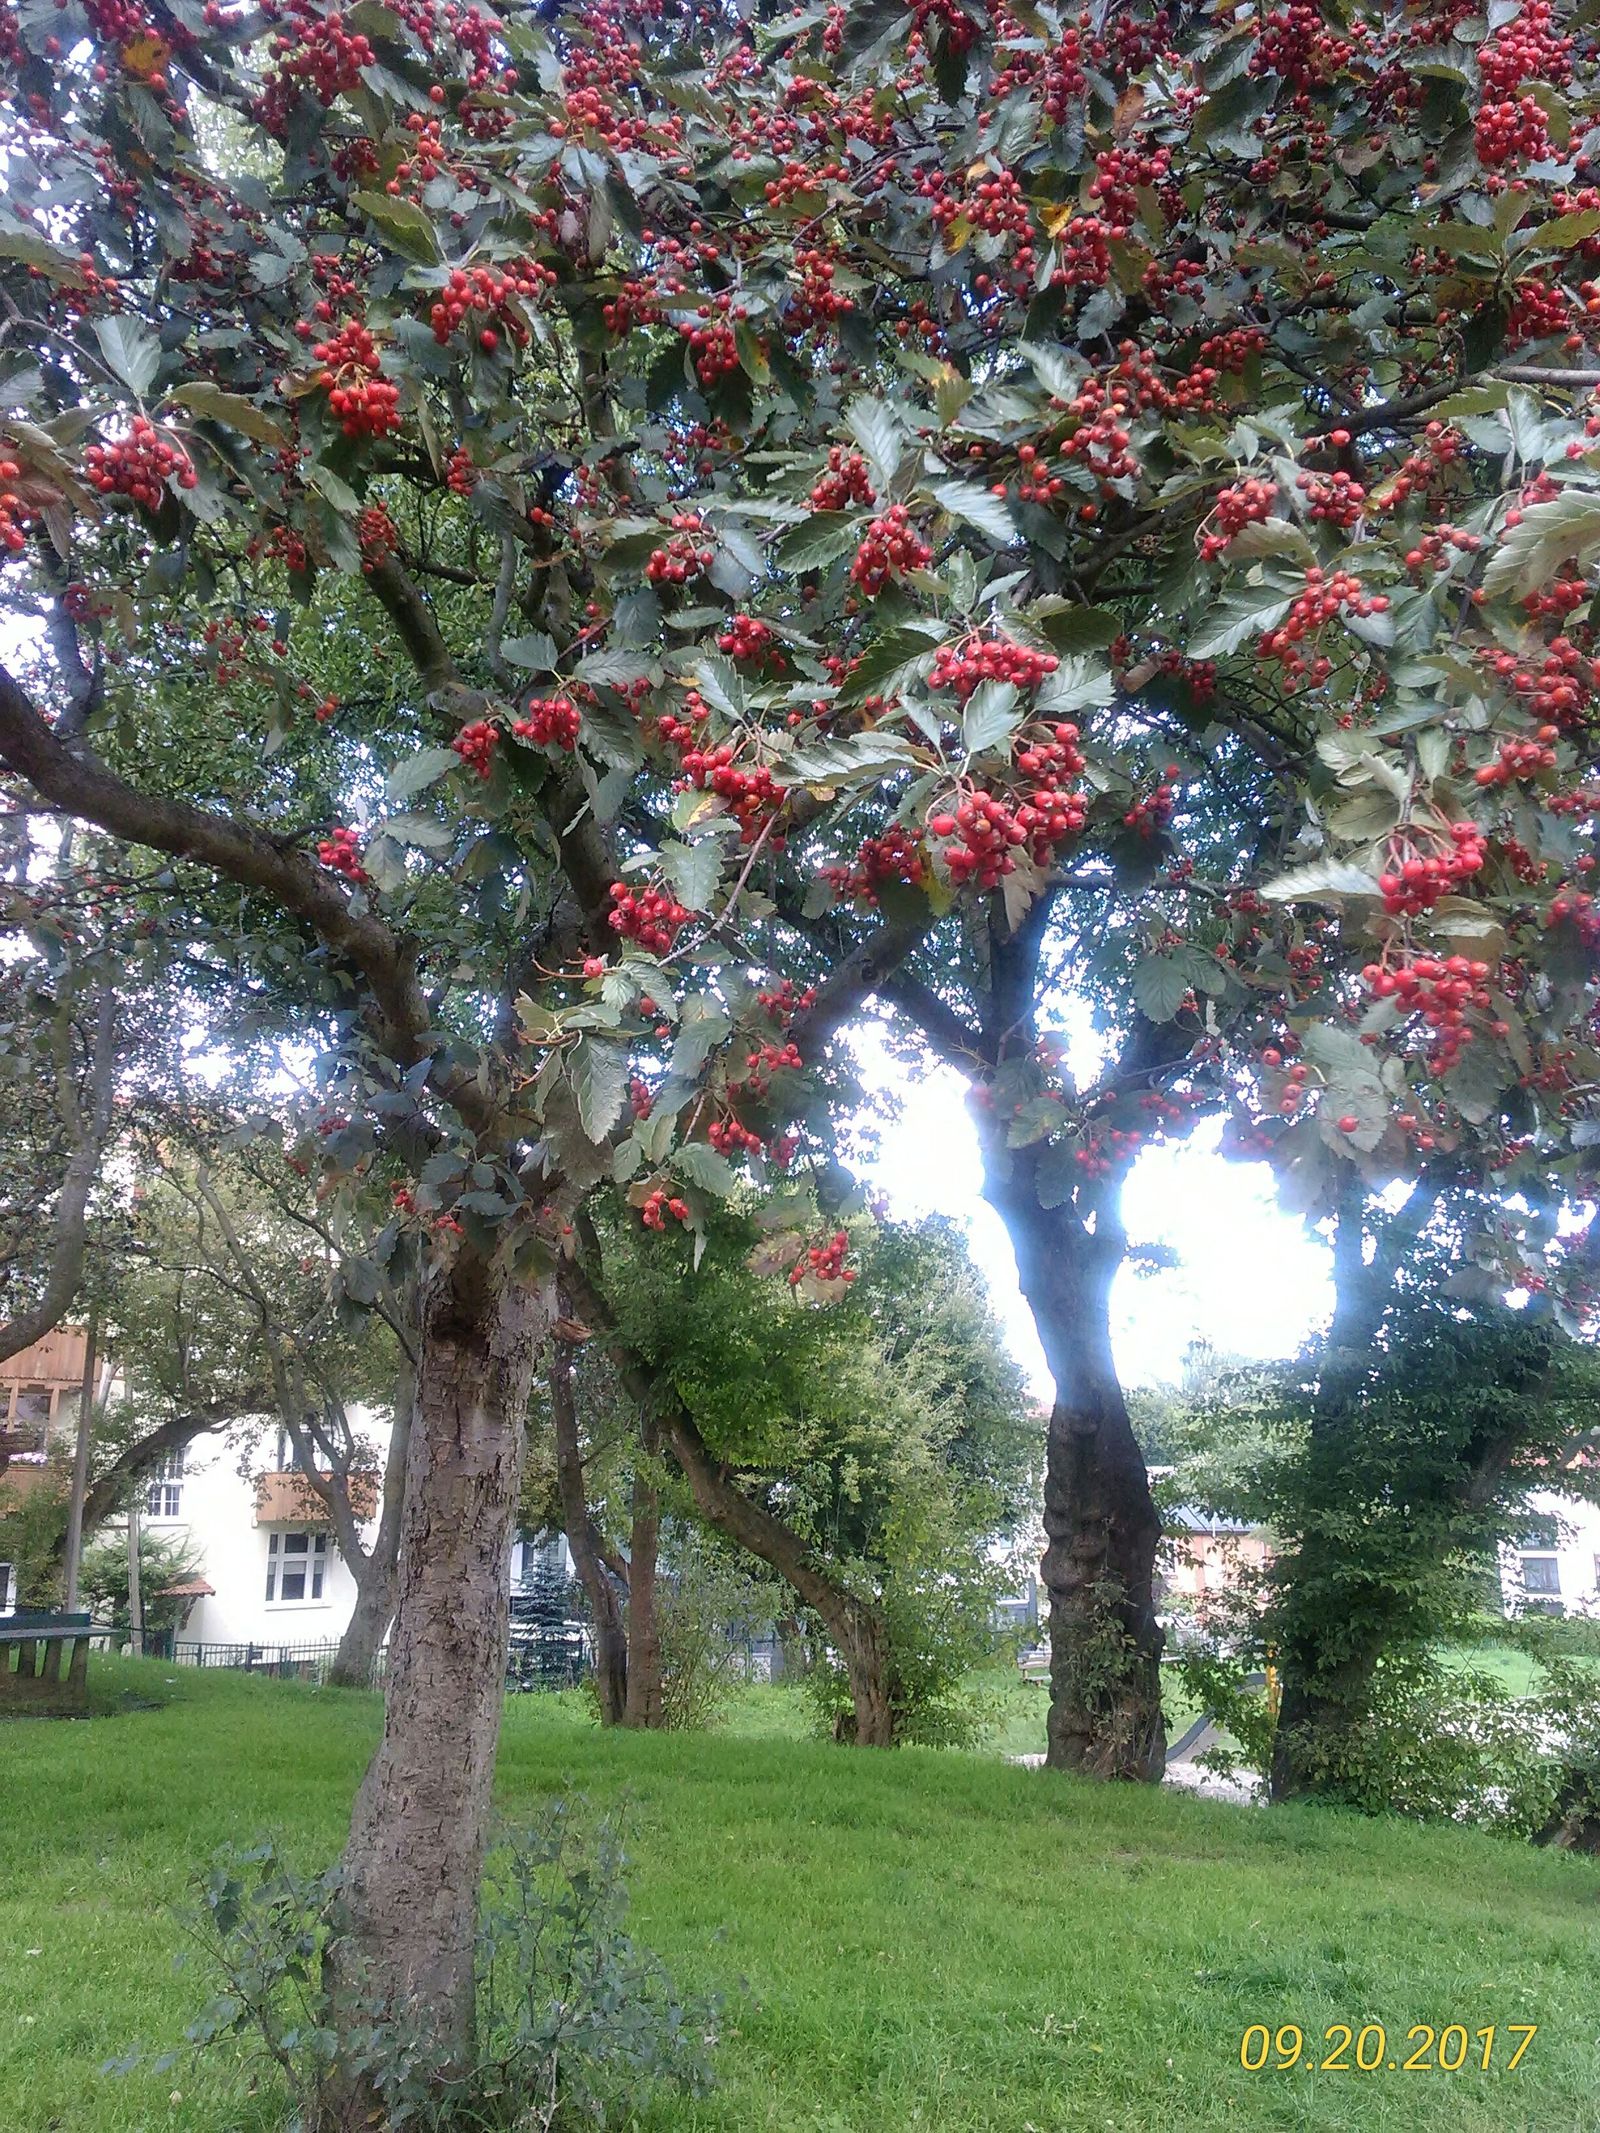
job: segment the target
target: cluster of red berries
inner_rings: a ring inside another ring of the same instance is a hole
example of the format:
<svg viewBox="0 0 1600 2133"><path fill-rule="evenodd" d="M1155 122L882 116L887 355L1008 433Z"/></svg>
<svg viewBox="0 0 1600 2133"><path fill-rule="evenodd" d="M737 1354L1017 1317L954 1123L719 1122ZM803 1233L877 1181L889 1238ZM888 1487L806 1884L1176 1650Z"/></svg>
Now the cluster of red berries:
<svg viewBox="0 0 1600 2133"><path fill-rule="evenodd" d="M1448 844L1439 832L1422 831L1434 849L1418 850L1416 830L1405 828L1391 840L1388 866L1378 879L1386 911L1392 915L1411 916L1427 910L1482 868L1486 855L1481 831L1469 820L1448 825Z"/></svg>
<svg viewBox="0 0 1600 2133"><path fill-rule="evenodd" d="M375 64L377 55L365 35L348 30L341 12L318 16L309 0L288 0L287 11L293 19L293 27L277 32L270 47L277 66L257 104L257 114L268 132L282 135L298 97L306 92L325 108L360 86L362 70Z"/></svg>
<svg viewBox="0 0 1600 2133"><path fill-rule="evenodd" d="M1333 31L1317 7L1294 0L1293 4L1278 6L1265 13L1258 32L1256 48L1250 62L1251 74L1275 73L1300 95L1338 73L1348 62L1356 47L1350 38Z"/></svg>
<svg viewBox="0 0 1600 2133"><path fill-rule="evenodd" d="M1481 787L1504 786L1516 780L1536 777L1542 771L1554 768L1557 760L1553 744L1559 737L1559 728L1544 725L1533 739L1509 740L1500 742L1496 761L1477 769L1474 782Z"/></svg>
<svg viewBox="0 0 1600 2133"><path fill-rule="evenodd" d="M1569 638L1561 634L1546 647L1545 658L1537 668L1525 665L1507 650L1484 655L1485 664L1499 677L1507 682L1525 704L1530 715L1537 723L1553 723L1563 729L1570 729L1582 720L1593 689L1600 686L1600 661L1589 657Z"/></svg>
<svg viewBox="0 0 1600 2133"><path fill-rule="evenodd" d="M1466 1024L1467 1008L1490 1009L1492 999L1485 983L1490 974L1490 964L1456 955L1445 958L1423 956L1391 968L1371 963L1363 969L1363 978L1376 998L1395 1000L1403 1013L1419 1013L1438 1039L1430 1057L1439 1071L1447 1071L1473 1034Z"/></svg>
<svg viewBox="0 0 1600 2133"><path fill-rule="evenodd" d="M370 572L372 568L396 554L400 547L399 531L386 507L380 503L364 507L358 516L356 532L365 571Z"/></svg>
<svg viewBox="0 0 1600 2133"><path fill-rule="evenodd" d="M495 752L500 738L499 730L491 721L479 720L464 726L450 744L464 766L475 771L480 778L487 779L491 774Z"/></svg>
<svg viewBox="0 0 1600 2133"><path fill-rule="evenodd" d="M1128 1163L1137 1155L1144 1139L1143 1133L1138 1129L1107 1127L1096 1132L1072 1153L1074 1161L1088 1179L1099 1179Z"/></svg>
<svg viewBox="0 0 1600 2133"><path fill-rule="evenodd" d="M717 640L719 649L734 660L757 664L763 662L771 652L775 639L771 626L763 620L742 613L732 616Z"/></svg>
<svg viewBox="0 0 1600 2133"><path fill-rule="evenodd" d="M623 938L635 940L652 953L663 954L669 951L682 927L690 918L690 912L665 890L651 888L635 891L623 882L614 882L609 889L613 907L608 916L609 927Z"/></svg>
<svg viewBox="0 0 1600 2133"><path fill-rule="evenodd" d="M1210 520L1213 530L1202 535L1199 546L1201 559L1209 562L1224 553L1231 542L1246 525L1267 520L1278 497L1275 482L1257 477L1250 477L1219 492Z"/></svg>
<svg viewBox="0 0 1600 2133"><path fill-rule="evenodd" d="M1166 147L1148 153L1126 148L1111 148L1096 155L1096 174L1088 187L1088 196L1097 202L1107 219L1113 236L1126 236L1137 216L1139 190L1156 188L1169 176L1171 155Z"/></svg>
<svg viewBox="0 0 1600 2133"><path fill-rule="evenodd" d="M516 736L536 745L573 748L578 738L581 720L579 709L569 697L559 695L554 697L534 697L529 700L525 716L514 721L512 730Z"/></svg>
<svg viewBox="0 0 1600 2133"><path fill-rule="evenodd" d="M758 1097L768 1092L773 1074L784 1069L801 1070L803 1066L801 1054L793 1041L780 1045L768 1043L749 1053L746 1060L746 1081L751 1093Z"/></svg>
<svg viewBox="0 0 1600 2133"><path fill-rule="evenodd" d="M1535 273L1519 277L1512 285L1504 329L1506 345L1513 349L1527 343L1566 334L1574 318L1572 300L1560 285ZM1581 346L1581 335L1575 345Z"/></svg>
<svg viewBox="0 0 1600 2133"><path fill-rule="evenodd" d="M1176 801L1176 787L1165 781L1156 786L1150 794L1134 802L1123 816L1124 825L1146 836L1154 836L1170 821Z"/></svg>
<svg viewBox="0 0 1600 2133"><path fill-rule="evenodd" d="M463 498L470 497L477 485L478 473L470 451L465 445L458 445L452 452L446 465L446 483L452 493Z"/></svg>
<svg viewBox="0 0 1600 2133"><path fill-rule="evenodd" d="M487 265L451 270L445 289L430 307L429 318L436 343L444 346L459 327L473 314L483 314L487 322L497 318L518 345L525 343L530 335L526 324L507 310L516 298L536 299L557 282L555 270L536 263L524 263L502 270ZM493 323L486 323L479 333L479 345L489 354L498 346L498 333Z"/></svg>
<svg viewBox="0 0 1600 2133"><path fill-rule="evenodd" d="M1015 850L1028 842L1028 833L1004 801L988 792L979 791L962 798L954 813L942 812L929 817L928 829L936 838L957 840L945 847L942 856L953 881L959 886L971 879L982 889L993 889L1003 877L1015 871Z"/></svg>
<svg viewBox="0 0 1600 2133"><path fill-rule="evenodd" d="M1309 662L1299 648L1307 638L1314 638L1326 623L1346 612L1362 618L1387 611L1390 603L1386 595L1366 596L1361 580L1350 572L1338 571L1326 577L1319 566L1307 569L1305 590L1294 599L1282 624L1264 633L1258 646L1258 657L1280 661L1285 686L1291 688L1308 679L1316 685L1331 671L1331 661L1322 656Z"/></svg>
<svg viewBox="0 0 1600 2133"><path fill-rule="evenodd" d="M670 519L671 535L664 545L651 552L646 565L646 578L653 583L683 584L708 569L715 552L695 537L703 534L703 521L699 513L679 512Z"/></svg>
<svg viewBox="0 0 1600 2133"><path fill-rule="evenodd" d="M1355 526L1362 516L1366 497L1366 488L1341 470L1328 475L1302 471L1297 478L1297 487L1306 496L1309 518L1346 530Z"/></svg>
<svg viewBox="0 0 1600 2133"><path fill-rule="evenodd" d="M185 451L168 440L144 415L134 416L127 436L108 445L90 444L84 455L84 474L91 487L103 495L122 494L152 513L159 509L167 494L166 483L170 477L183 489L195 488L198 477Z"/></svg>
<svg viewBox="0 0 1600 2133"><path fill-rule="evenodd" d="M820 475L810 491L810 502L816 510L842 510L854 504L870 505L876 501L865 457L859 452L836 444L830 447L826 470Z"/></svg>
<svg viewBox="0 0 1600 2133"><path fill-rule="evenodd" d="M1042 680L1059 669L1058 656L1041 652L1003 636L988 638L969 638L939 646L928 680L930 689L951 689L963 705L983 682L1007 682L1024 692L1034 690Z"/></svg>
<svg viewBox="0 0 1600 2133"><path fill-rule="evenodd" d="M712 1146L724 1156L735 1156L745 1153L759 1154L764 1152L765 1144L761 1136L743 1125L732 1113L712 1122L708 1130L708 1138Z"/></svg>
<svg viewBox="0 0 1600 2133"><path fill-rule="evenodd" d="M863 840L853 864L826 865L821 871L837 899L859 901L876 909L881 888L890 881L921 888L928 876L924 851L919 839L903 825L896 823L880 834Z"/></svg>
<svg viewBox="0 0 1600 2133"><path fill-rule="evenodd" d="M313 347L313 354L323 366L316 383L327 392L329 406L347 438L382 437L400 426L399 388L381 375L379 350L371 332L359 321L349 321L338 332Z"/></svg>
<svg viewBox="0 0 1600 2133"><path fill-rule="evenodd" d="M709 390L722 378L739 371L741 360L733 320L743 320L747 315L746 306L729 306L725 297L720 306L728 315L718 317L710 305L702 306L695 320L686 320L679 325L680 336L687 342L700 383Z"/></svg>
<svg viewBox="0 0 1600 2133"><path fill-rule="evenodd" d="M317 858L322 865L356 883L364 882L369 878L361 862L361 854L356 832L348 827L336 827L317 846Z"/></svg>
<svg viewBox="0 0 1600 2133"><path fill-rule="evenodd" d="M8 488L0 488L0 545L13 554L20 552L26 544L26 528L31 522L32 514L16 493ZM4 459L0 464L0 484L8 484L20 479L21 469L19 462Z"/></svg>
<svg viewBox="0 0 1600 2133"><path fill-rule="evenodd" d="M850 578L869 598L877 595L892 578L925 567L932 559L933 549L923 541L911 524L906 505L896 503L869 525L850 567Z"/></svg>
<svg viewBox="0 0 1600 2133"><path fill-rule="evenodd" d="M815 1003L816 989L813 985L797 990L792 980L785 978L775 989L757 992L758 1005L779 1028L785 1027L799 1014L809 1009Z"/></svg>
<svg viewBox="0 0 1600 2133"><path fill-rule="evenodd" d="M668 1216L681 1223L688 1223L690 1212L687 1202L678 1197L669 1197L665 1188L655 1188L641 1205L641 1219L643 1226L664 1232Z"/></svg>
<svg viewBox="0 0 1600 2133"><path fill-rule="evenodd" d="M760 763L738 764L735 743L723 742L712 748L690 748L680 756L685 785L713 792L723 799L740 826L741 843L752 845L784 804L788 794L775 783L770 768ZM780 836L772 839L774 849L782 849L785 840Z"/></svg>
<svg viewBox="0 0 1600 2133"><path fill-rule="evenodd" d="M1407 569L1412 571L1448 569L1453 561L1452 551L1466 555L1476 554L1483 546L1482 537L1462 530L1449 523L1441 523L1420 536L1415 546L1406 553L1404 560Z"/></svg>
<svg viewBox="0 0 1600 2133"><path fill-rule="evenodd" d="M797 1286L809 1276L819 1281L833 1281L854 1282L857 1277L855 1270L848 1269L844 1263L850 1247L847 1233L840 1230L822 1245L812 1247L803 1253L792 1268L788 1278L791 1286Z"/></svg>
<svg viewBox="0 0 1600 2133"><path fill-rule="evenodd" d="M1474 133L1478 161L1486 168L1497 168L1511 161L1530 162L1545 161L1553 152L1547 112L1532 94L1484 102L1476 114Z"/></svg>

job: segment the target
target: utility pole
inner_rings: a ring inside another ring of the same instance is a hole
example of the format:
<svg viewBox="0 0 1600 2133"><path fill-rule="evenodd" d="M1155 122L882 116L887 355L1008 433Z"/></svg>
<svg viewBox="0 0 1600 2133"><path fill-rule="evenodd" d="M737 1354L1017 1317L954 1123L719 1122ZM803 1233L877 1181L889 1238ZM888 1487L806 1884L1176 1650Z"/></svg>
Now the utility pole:
<svg viewBox="0 0 1600 2133"><path fill-rule="evenodd" d="M90 1314L78 1414L65 1555L65 1610L70 1613L78 1610L83 1537L83 1521L96 1402L97 1349L99 1320L97 1306Z"/></svg>
<svg viewBox="0 0 1600 2133"><path fill-rule="evenodd" d="M137 1486L128 1507L128 1583L130 1646L134 1656L143 1656L143 1637L144 1621L141 1582L141 1503Z"/></svg>

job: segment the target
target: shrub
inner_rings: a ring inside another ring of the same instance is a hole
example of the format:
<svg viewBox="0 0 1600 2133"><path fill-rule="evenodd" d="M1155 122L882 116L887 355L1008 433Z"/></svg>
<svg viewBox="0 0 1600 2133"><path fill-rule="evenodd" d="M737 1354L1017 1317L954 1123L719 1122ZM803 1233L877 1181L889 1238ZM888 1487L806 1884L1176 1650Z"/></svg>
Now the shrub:
<svg viewBox="0 0 1600 2133"><path fill-rule="evenodd" d="M221 1851L201 1880L194 1928L223 1986L187 2032L197 2049L228 2039L252 2038L281 2072L293 2113L288 2133L318 2133L328 2120L333 2072L369 2077L383 2099L387 2125L431 2133L544 2133L578 2123L600 2128L626 2122L662 2089L699 2093L709 2084L716 2006L678 1993L662 1964L625 1932L624 1855L615 1823L605 1822L591 1841L580 1835L573 1802L559 1802L531 1829L506 1835L490 1853L483 1886L478 1943L477 2025L470 2065L443 2069L404 2013L363 2004L359 1979L334 2004L327 1977L327 1954L338 1933L342 1878L337 1867L304 1875L269 1840Z"/></svg>

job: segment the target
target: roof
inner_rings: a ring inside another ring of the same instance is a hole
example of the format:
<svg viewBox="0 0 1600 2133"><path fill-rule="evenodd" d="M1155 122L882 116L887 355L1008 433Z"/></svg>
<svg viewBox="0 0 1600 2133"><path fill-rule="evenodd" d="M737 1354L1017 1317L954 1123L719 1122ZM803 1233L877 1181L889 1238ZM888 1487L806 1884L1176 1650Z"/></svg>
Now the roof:
<svg viewBox="0 0 1600 2133"><path fill-rule="evenodd" d="M215 1588L203 1578L196 1577L172 1584L162 1589L156 1596L162 1598L192 1598L215 1596Z"/></svg>
<svg viewBox="0 0 1600 2133"><path fill-rule="evenodd" d="M1190 1503L1169 1507L1165 1515L1166 1530L1207 1536L1246 1535L1257 1529L1249 1522L1210 1512Z"/></svg>

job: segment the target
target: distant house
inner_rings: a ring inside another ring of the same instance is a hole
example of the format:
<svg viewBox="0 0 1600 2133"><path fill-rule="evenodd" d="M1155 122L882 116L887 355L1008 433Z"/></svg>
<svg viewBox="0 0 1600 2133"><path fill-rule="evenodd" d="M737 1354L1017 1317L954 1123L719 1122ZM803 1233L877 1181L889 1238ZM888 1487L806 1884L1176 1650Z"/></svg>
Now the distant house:
<svg viewBox="0 0 1600 2133"><path fill-rule="evenodd" d="M140 1506L146 1534L180 1543L195 1572L169 1593L186 1602L179 1640L216 1648L267 1649L337 1641L349 1622L356 1595L355 1581L339 1552L324 1505L297 1469L293 1445L281 1426L264 1418L169 1453L145 1477ZM0 1366L0 1509L38 1487L74 1438L86 1353L86 1330L63 1327ZM358 1409L351 1419L366 1452L352 1486L352 1502L362 1516L364 1541L370 1541L379 1514L379 1492L391 1425L385 1414ZM519 1534L513 1545L510 1582L519 1590L571 1567L564 1541ZM13 1564L0 1558L0 1616L27 1602ZM111 1368L103 1364L99 1397L113 1384ZM124 1530L121 1517L108 1522L108 1530Z"/></svg>
<svg viewBox="0 0 1600 2133"><path fill-rule="evenodd" d="M197 1574L173 1592L189 1601L177 1640L209 1647L277 1649L337 1641L348 1623L356 1600L356 1582L340 1553L325 1507L298 1466L293 1443L281 1425L265 1421L232 1430L226 1439L204 1437L166 1459L149 1480L143 1507L146 1532L181 1543ZM350 1420L363 1455L351 1482L352 1505L360 1517L363 1544L370 1544L380 1515L380 1486L392 1425L389 1417L372 1409L355 1409ZM518 1533L509 1570L514 1589L532 1582L543 1567L567 1567L564 1543Z"/></svg>
<svg viewBox="0 0 1600 2133"><path fill-rule="evenodd" d="M1519 1541L1501 1548L1499 1566L1502 1603L1507 1614L1600 1615L1600 1505L1555 1491L1531 1492Z"/></svg>
<svg viewBox="0 0 1600 2133"><path fill-rule="evenodd" d="M1208 1604L1269 1564L1274 1552L1264 1529L1185 1503L1163 1511L1163 1535L1157 1557L1156 1596L1158 1610L1165 1620L1204 1621ZM1048 1596L1036 1575L1025 1579L1020 1590L1003 1598L996 1607L997 1627L1031 1638L1048 1622ZM1151 1481L1166 1480L1172 1469L1152 1468ZM1033 1560L1043 1555L1043 1532L1036 1534Z"/></svg>

